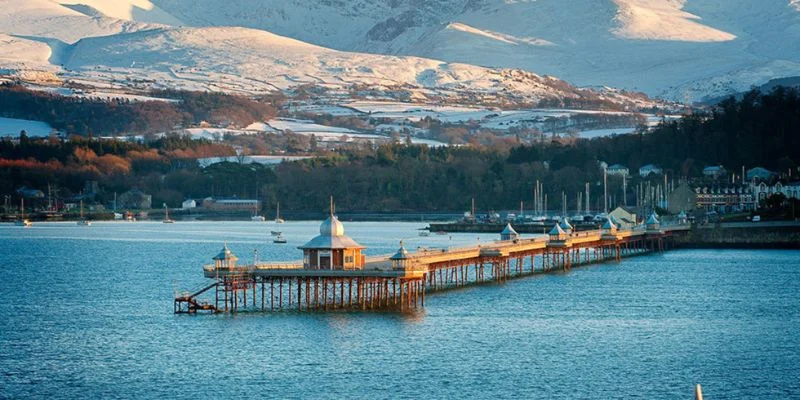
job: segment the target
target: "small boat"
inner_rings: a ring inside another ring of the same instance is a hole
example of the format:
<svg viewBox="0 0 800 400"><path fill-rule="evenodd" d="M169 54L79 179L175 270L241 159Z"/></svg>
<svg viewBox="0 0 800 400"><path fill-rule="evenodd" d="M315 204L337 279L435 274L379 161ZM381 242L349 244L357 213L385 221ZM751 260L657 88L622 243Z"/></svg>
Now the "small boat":
<svg viewBox="0 0 800 400"><path fill-rule="evenodd" d="M419 236L423 237L427 237L430 236L430 232L428 231L423 230L419 232Z"/></svg>
<svg viewBox="0 0 800 400"><path fill-rule="evenodd" d="M32 226L32 222L24 217L24 198L21 198L20 215L20 220L15 221L15 225L17 226L26 227L30 227Z"/></svg>
<svg viewBox="0 0 800 400"><path fill-rule="evenodd" d="M81 199L80 204L80 220L77 221L77 225L80 226L91 226L91 221L89 221L84 218L83 207L83 202Z"/></svg>
<svg viewBox="0 0 800 400"><path fill-rule="evenodd" d="M258 215L254 215L251 217L251 221L258 222L263 222L266 220L264 216Z"/></svg>
<svg viewBox="0 0 800 400"><path fill-rule="evenodd" d="M275 223L280 224L284 223L285 221L280 216L280 204L279 202L277 203L276 214Z"/></svg>
<svg viewBox="0 0 800 400"><path fill-rule="evenodd" d="M279 231L272 231L270 232L272 236L279 236L283 233Z"/></svg>
<svg viewBox="0 0 800 400"><path fill-rule="evenodd" d="M168 208L165 203L164 205L165 211L165 216L163 221L161 222L166 223L174 223L175 221L169 218L168 209Z"/></svg>
<svg viewBox="0 0 800 400"><path fill-rule="evenodd" d="M287 241L280 233L273 239L273 243L283 244L287 243Z"/></svg>

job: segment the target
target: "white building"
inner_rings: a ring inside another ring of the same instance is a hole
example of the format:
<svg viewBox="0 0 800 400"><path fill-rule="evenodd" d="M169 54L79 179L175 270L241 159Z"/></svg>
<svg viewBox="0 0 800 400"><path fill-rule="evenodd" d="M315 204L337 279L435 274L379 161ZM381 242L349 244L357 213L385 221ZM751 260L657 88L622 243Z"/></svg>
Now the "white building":
<svg viewBox="0 0 800 400"><path fill-rule="evenodd" d="M628 176L629 174L629 169L626 167L620 164L615 164L610 166L606 169L608 175Z"/></svg>
<svg viewBox="0 0 800 400"><path fill-rule="evenodd" d="M189 199L182 202L182 209L189 209L196 208L197 206L196 201L192 199Z"/></svg>
<svg viewBox="0 0 800 400"><path fill-rule="evenodd" d="M661 175L664 171L659 167L653 164L648 164L639 168L639 173L641 177L645 178L651 175Z"/></svg>

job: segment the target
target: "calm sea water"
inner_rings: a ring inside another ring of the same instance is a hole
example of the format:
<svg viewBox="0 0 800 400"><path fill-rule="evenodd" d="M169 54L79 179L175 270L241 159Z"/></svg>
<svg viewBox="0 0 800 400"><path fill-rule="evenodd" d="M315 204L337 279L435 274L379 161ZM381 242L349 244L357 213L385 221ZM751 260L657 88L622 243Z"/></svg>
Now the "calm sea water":
<svg viewBox="0 0 800 400"><path fill-rule="evenodd" d="M293 398L629 398L662 399L691 398L694 383L702 383L707 399L800 398L800 252L788 251L685 250L646 256L554 274L426 296L425 311L406 315L373 313L259 314L177 316L172 314L174 290L195 289L206 283L199 268L222 247L223 240L243 260L250 261L256 248L260 259L298 260L297 247L317 233L318 222L292 222L282 225L248 222L135 223L98 223L88 228L66 223L38 224L29 229L0 225L1 276L0 293L0 397L23 398L215 398L246 397ZM376 254L393 252L404 237L409 248L426 243L430 247L455 246L476 241L474 233L420 238L416 231L423 223L346 223L347 232ZM290 243L280 246L267 241L269 229L281 229Z"/></svg>

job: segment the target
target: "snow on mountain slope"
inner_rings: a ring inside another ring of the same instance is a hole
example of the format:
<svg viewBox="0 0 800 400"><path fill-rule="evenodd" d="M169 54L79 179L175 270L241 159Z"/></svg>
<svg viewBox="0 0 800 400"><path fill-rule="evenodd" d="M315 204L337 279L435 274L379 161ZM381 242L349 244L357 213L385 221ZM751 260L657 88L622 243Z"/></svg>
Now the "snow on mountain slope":
<svg viewBox="0 0 800 400"><path fill-rule="evenodd" d="M619 37L631 39L660 40L673 40L693 42L712 42L733 40L737 36L700 24L700 17L682 10L686 0L612 0L618 5L619 9L616 19L620 26L612 31Z"/></svg>
<svg viewBox="0 0 800 400"><path fill-rule="evenodd" d="M85 14L94 14L98 13L104 16L124 20L153 23L179 26L184 24L181 21L165 12L147 0L59 0L58 3L67 7Z"/></svg>
<svg viewBox="0 0 800 400"><path fill-rule="evenodd" d="M800 0L607 0L416 0L410 3L391 0L266 0L255 3L249 0L227 0L224 5L204 0L150 0L156 5L192 26L231 25L254 27L335 49L385 54L420 56L452 62L527 70L557 76L580 85L604 85L644 91L652 95L684 94L680 100L703 98L706 94L694 91L698 83L720 77L744 79L734 85L757 85L764 82L745 80L765 78L758 74L741 74L736 71L766 69L776 61L788 65L800 61ZM780 73L800 75L800 70L781 68ZM536 38L532 43L512 38Z"/></svg>
<svg viewBox="0 0 800 400"><path fill-rule="evenodd" d="M0 0L0 32L12 35L46 39L53 39L67 43L73 43L85 37L110 35L121 32L127 32L153 28L153 24L145 24L132 21L109 18L101 16L88 16L49 0Z"/></svg>
<svg viewBox="0 0 800 400"><path fill-rule="evenodd" d="M152 30L84 39L71 46L62 59L64 65L73 75L97 81L116 82L151 81L160 85L198 90L214 90L256 92L294 87L305 83L342 87L354 84L366 84L389 88L409 90L425 88L455 92L514 93L531 101L553 98L578 98L591 92L575 88L557 78L543 77L522 71L486 68L414 57L400 57L343 52L317 46L258 30L243 28L162 28ZM632 98L609 92L607 96L612 101L629 102Z"/></svg>

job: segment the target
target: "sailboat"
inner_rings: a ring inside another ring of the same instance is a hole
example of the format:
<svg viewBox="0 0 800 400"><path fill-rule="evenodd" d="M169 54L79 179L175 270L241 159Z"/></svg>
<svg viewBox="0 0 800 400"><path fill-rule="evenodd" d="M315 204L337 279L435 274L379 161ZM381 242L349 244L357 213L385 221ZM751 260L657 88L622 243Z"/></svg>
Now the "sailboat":
<svg viewBox="0 0 800 400"><path fill-rule="evenodd" d="M277 205L276 214L275 223L281 224L285 222L280 216L280 204L278 201Z"/></svg>
<svg viewBox="0 0 800 400"><path fill-rule="evenodd" d="M83 202L81 199L80 204L80 219L81 220L77 221L77 225L82 226L91 226L91 221L89 221L84 218L83 207Z"/></svg>
<svg viewBox="0 0 800 400"><path fill-rule="evenodd" d="M29 220L24 218L24 198L21 198L20 214L20 220L17 220L15 223L16 226L28 227L32 227L32 222Z"/></svg>
<svg viewBox="0 0 800 400"><path fill-rule="evenodd" d="M266 218L258 213L257 206L254 206L253 213L253 214L251 217L251 221L258 222L262 222L266 221Z"/></svg>
<svg viewBox="0 0 800 400"><path fill-rule="evenodd" d="M287 242L287 241L282 235L279 231L278 234L273 240L273 243L282 244L288 243Z"/></svg>
<svg viewBox="0 0 800 400"><path fill-rule="evenodd" d="M166 223L174 223L175 221L169 218L168 209L167 205L165 204L164 203L165 212L165 216L163 221L161 222Z"/></svg>

